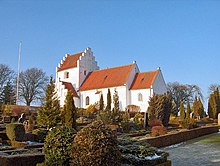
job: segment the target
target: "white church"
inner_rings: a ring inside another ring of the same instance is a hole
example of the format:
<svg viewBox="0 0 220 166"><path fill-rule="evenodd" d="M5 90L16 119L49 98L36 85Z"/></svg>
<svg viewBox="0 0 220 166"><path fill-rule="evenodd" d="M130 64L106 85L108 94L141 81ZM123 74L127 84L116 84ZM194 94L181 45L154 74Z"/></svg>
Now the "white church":
<svg viewBox="0 0 220 166"><path fill-rule="evenodd" d="M117 91L119 97L120 109L124 110L128 107L133 105L138 106L141 112L146 112L148 107L148 102L150 98L155 94L162 94L167 92L166 84L165 82L160 68L152 71L144 72L140 72L136 62L127 65L104 69L100 70L98 65L92 52L90 48L86 48L85 51L72 55L66 54L56 68L56 76L55 83L58 96L60 101L60 105L63 106L64 104L66 95L68 91L72 91L74 96L74 100L76 107L87 108L91 104L98 103L100 99L101 94L103 94L104 104L108 103L107 102L107 93L109 88L113 99L114 92Z"/></svg>

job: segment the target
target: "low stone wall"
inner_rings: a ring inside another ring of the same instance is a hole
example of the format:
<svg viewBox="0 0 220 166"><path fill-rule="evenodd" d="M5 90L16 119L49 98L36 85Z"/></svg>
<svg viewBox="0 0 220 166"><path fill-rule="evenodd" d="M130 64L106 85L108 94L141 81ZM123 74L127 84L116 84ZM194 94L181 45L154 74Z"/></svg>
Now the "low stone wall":
<svg viewBox="0 0 220 166"><path fill-rule="evenodd" d="M152 145L153 146L159 148L168 146L180 143L188 140L202 136L209 134L215 133L219 131L218 126L207 126L203 127L192 129L185 131L181 131L177 133L171 134L169 134L152 138L148 138L142 141L145 141Z"/></svg>
<svg viewBox="0 0 220 166"><path fill-rule="evenodd" d="M36 166L37 163L41 163L44 162L44 155L42 154L20 154L18 155L1 156L0 157L0 165L3 166Z"/></svg>

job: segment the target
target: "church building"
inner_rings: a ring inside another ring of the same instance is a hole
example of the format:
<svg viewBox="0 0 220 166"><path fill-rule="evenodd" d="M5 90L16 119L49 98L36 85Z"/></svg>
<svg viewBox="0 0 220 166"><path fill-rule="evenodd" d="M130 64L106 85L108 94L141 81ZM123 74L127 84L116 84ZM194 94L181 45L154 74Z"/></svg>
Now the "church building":
<svg viewBox="0 0 220 166"><path fill-rule="evenodd" d="M113 96L116 90L117 94L118 92L120 109L124 110L130 106L137 106L141 112L146 112L148 107L148 102L150 98L155 94L162 94L167 92L166 84L165 82L160 68L152 71L144 72L140 72L138 67L135 61L131 64L115 67L104 69L100 69L90 48L86 48L85 51L72 55L66 54L61 61L56 69L56 76L55 83L58 96L60 101L60 105L63 106L65 102L65 98L68 91L72 91L74 97L75 107L87 108L90 104L94 104L99 102L102 93L104 101L105 106L107 102L107 94L109 88L110 90L113 101Z"/></svg>

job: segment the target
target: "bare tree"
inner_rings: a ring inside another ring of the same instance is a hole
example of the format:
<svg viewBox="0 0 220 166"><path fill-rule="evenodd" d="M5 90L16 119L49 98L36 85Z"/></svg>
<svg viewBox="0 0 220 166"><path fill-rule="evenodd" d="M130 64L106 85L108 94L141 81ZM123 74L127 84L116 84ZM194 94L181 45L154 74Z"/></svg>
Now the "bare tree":
<svg viewBox="0 0 220 166"><path fill-rule="evenodd" d="M44 93L46 87L48 83L48 76L47 78L45 71L44 73L41 69L33 68L29 68L31 69L27 69L27 70L20 73L19 88L19 95L21 98L21 100L25 102L28 106L30 105L32 101L38 101L42 100Z"/></svg>
<svg viewBox="0 0 220 166"><path fill-rule="evenodd" d="M4 64L0 64L0 95L1 97L4 88L8 82L13 82L15 72L14 74L14 72L10 67Z"/></svg>
<svg viewBox="0 0 220 166"><path fill-rule="evenodd" d="M220 85L218 84L211 84L208 89L208 93L209 95L213 93L214 93L215 90L216 92L217 88L220 89Z"/></svg>
<svg viewBox="0 0 220 166"><path fill-rule="evenodd" d="M198 97L202 99L203 101L203 96L199 87L199 86L193 84L191 85L188 84L184 85L177 82L173 82L175 83L168 83L167 86L169 92L171 93L172 97L173 100L175 104L175 108L172 110L172 114L177 115L179 111L180 106L180 102L182 102L185 106L188 102L192 103L195 97Z"/></svg>

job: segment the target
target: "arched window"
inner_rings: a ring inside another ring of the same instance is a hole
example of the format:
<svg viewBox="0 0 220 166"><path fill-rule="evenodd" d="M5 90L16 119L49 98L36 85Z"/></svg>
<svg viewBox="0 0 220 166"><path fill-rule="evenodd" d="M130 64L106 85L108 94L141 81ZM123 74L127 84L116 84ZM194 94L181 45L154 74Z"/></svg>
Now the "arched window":
<svg viewBox="0 0 220 166"><path fill-rule="evenodd" d="M143 101L143 97L141 93L139 93L138 96L138 101Z"/></svg>
<svg viewBox="0 0 220 166"><path fill-rule="evenodd" d="M89 105L89 96L87 96L86 99L86 105Z"/></svg>

